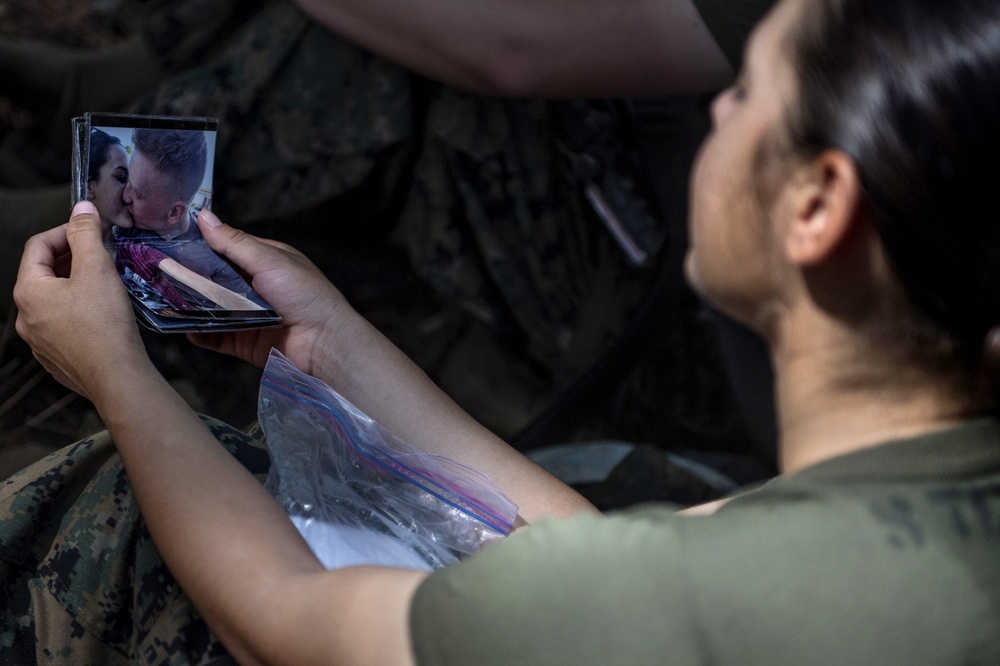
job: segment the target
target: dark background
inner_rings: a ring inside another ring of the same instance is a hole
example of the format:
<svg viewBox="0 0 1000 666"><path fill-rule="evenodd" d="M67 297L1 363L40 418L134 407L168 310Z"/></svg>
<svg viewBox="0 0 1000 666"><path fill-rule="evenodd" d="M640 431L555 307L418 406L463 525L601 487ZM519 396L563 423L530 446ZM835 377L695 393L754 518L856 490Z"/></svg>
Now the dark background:
<svg viewBox="0 0 1000 666"><path fill-rule="evenodd" d="M629 357L634 369L614 375L613 386L599 377L586 389L593 393L557 412L555 425L542 423L540 433L557 432L567 441L613 438L642 442L657 450L696 450L703 453L736 454L737 462L751 477L770 467L769 452L756 449L734 400L727 377L721 376L721 348L714 336L714 327L695 298L682 288L671 294L667 309L651 322L658 325L666 319L687 322L666 327L666 335L641 339L642 352ZM377 239L333 238L319 232L326 212L321 208L298 215L292 224L278 223L249 231L286 240L307 253L371 322L409 353L422 343L411 331L435 313L435 295L412 274L402 251ZM0 315L0 480L36 458L103 428L89 402L65 389L47 375L13 331L14 311ZM259 371L237 360L194 348L181 336L143 333L153 363L194 408L243 429L255 420ZM38 39L64 48L95 49L125 38L133 29L118 0L7 0L0 4L0 35ZM0 142L10 134L44 134L51 131L9 97L0 80ZM470 373L468 391L452 377L450 389L454 397L482 393L482 374ZM686 195L686 178L674 177L672 196L681 201ZM683 226L683 206L674 217ZM649 459L637 461L645 474ZM652 478L648 485L664 481Z"/></svg>

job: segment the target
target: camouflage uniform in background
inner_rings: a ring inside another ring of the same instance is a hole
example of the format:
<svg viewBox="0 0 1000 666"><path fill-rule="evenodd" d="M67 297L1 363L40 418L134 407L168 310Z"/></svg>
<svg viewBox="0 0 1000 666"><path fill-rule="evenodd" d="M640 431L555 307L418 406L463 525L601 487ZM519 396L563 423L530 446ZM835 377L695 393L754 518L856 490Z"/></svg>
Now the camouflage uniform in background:
<svg viewBox="0 0 1000 666"><path fill-rule="evenodd" d="M336 196L354 191L378 172L385 172L387 186L400 178L393 157L413 136L413 105L410 73L336 38L288 2L188 0L178 3L161 0L134 0L146 40L174 74L142 98L131 103L126 111L137 113L216 116L221 120L216 147L214 209L235 223L245 225L268 219L287 217Z"/></svg>
<svg viewBox="0 0 1000 666"><path fill-rule="evenodd" d="M54 453L5 481L0 490L0 556L0 663L21 666L32 664L99 665L134 664L235 664L226 651L212 635L163 562L142 521L121 461L106 432ZM269 457L259 438L206 418L205 422L217 438L262 483L266 477Z"/></svg>
<svg viewBox="0 0 1000 666"><path fill-rule="evenodd" d="M678 264L666 265L662 215L647 267L633 266L584 198L576 163L582 126L593 144L613 142L621 128L596 105L496 98L465 93L421 77L345 41L309 19L289 2L132 0L146 38L174 74L127 109L132 112L219 116L213 208L229 223L286 241L302 212L323 204L324 221L310 228L313 237L375 234L406 250L409 270L432 294L416 314L383 313L381 329L468 410L502 436L512 436L593 365L629 325L633 315L665 270L682 283ZM611 160L597 166L606 183L617 187L622 218L643 224L655 216L650 195L630 165ZM713 396L725 395L724 375L716 359L678 354L670 360L706 365L701 381L684 392L683 401L705 386ZM724 400L705 414L694 415L699 430L716 428L722 438L740 437L739 424L724 413L733 403ZM684 338L712 337L690 308L674 321L695 330ZM364 315L372 317L363 299L347 293ZM687 405L666 409L677 417Z"/></svg>
<svg viewBox="0 0 1000 666"><path fill-rule="evenodd" d="M641 234L651 215L650 195L615 140L618 118L606 105L503 99L468 94L420 77L341 40L287 3L262 0L129 0L147 40L172 74L124 111L219 117L213 208L230 223L283 240L317 206L326 217L304 230L307 244L322 247L324 238L366 233L405 249L411 271L433 295L423 309L397 301L379 326L464 407L501 436L511 436L599 360L628 327L651 291L665 282L684 291L678 264L666 260L683 239L652 239L653 258L644 268L632 265L582 195L584 181L595 180ZM183 595L148 537L114 447L104 434L55 453L7 481L0 492L1 663L214 663L231 661ZM685 291L646 360L623 386L622 399L656 396L657 402L641 405L635 437L733 448L729 440L744 439L708 325L698 315L698 302ZM255 439L211 421L212 431L253 474L265 475L268 456ZM581 169L582 144L606 148L613 156ZM372 314L363 298L351 299L366 317ZM683 229L682 214L671 226Z"/></svg>

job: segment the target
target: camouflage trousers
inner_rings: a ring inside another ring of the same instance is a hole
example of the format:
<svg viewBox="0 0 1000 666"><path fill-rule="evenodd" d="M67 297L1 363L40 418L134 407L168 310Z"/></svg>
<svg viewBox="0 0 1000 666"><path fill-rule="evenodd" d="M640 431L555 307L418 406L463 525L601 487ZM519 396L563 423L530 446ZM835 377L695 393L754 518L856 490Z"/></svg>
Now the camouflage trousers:
<svg viewBox="0 0 1000 666"><path fill-rule="evenodd" d="M236 663L209 630L163 562L143 522L120 459L107 433L101 433L59 450L6 480L0 492L0 664L104 664L229 664ZM220 442L263 482L270 461L261 436L245 434L218 421L202 418Z"/></svg>

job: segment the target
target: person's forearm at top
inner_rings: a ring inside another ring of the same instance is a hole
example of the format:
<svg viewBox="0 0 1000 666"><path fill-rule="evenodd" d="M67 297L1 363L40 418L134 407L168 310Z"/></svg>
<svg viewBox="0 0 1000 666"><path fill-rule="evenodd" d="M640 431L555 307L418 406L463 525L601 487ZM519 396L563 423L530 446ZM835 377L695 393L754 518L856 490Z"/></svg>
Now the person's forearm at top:
<svg viewBox="0 0 1000 666"><path fill-rule="evenodd" d="M317 21L352 42L426 76L474 92L499 95L557 98L565 97L663 95L722 89L734 73L690 0L502 0L295 0L296 4Z"/></svg>

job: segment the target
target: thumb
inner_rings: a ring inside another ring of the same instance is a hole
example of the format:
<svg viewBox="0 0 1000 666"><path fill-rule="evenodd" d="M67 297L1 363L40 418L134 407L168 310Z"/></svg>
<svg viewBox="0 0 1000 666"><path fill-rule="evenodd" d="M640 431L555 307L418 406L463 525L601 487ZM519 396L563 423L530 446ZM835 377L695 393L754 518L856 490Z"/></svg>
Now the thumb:
<svg viewBox="0 0 1000 666"><path fill-rule="evenodd" d="M104 245L102 224L98 211L90 201L81 201L74 206L73 211L66 229L66 238L74 263L78 265L86 264L92 261L108 262L109 257Z"/></svg>
<svg viewBox="0 0 1000 666"><path fill-rule="evenodd" d="M223 223L215 214L208 210L202 210L198 216L199 230L210 247L233 262L242 269L251 275L255 275L269 267L274 255L276 248L245 232Z"/></svg>

